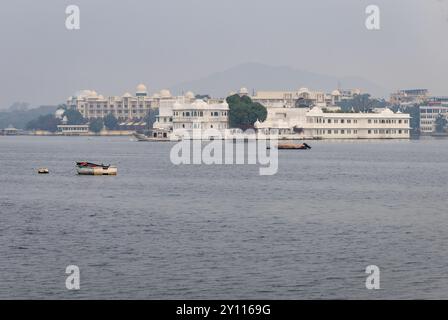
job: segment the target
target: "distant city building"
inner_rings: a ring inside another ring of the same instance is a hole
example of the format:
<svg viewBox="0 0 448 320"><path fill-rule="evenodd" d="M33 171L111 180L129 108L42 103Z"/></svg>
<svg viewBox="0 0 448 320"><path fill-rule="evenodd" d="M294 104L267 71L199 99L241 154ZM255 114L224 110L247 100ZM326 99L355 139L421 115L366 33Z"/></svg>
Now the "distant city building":
<svg viewBox="0 0 448 320"><path fill-rule="evenodd" d="M69 125L63 124L57 126L58 132L59 133L63 135L71 135L69 136L78 135L88 135L89 133L89 125Z"/></svg>
<svg viewBox="0 0 448 320"><path fill-rule="evenodd" d="M254 102L260 103L266 107L286 108L301 107L308 107L317 106L323 108L333 106L344 100L351 99L356 95L361 93L361 89L352 89L342 90L344 89L335 90L330 93L325 93L321 91L313 91L306 88L301 88L296 91L259 91L251 97Z"/></svg>
<svg viewBox="0 0 448 320"><path fill-rule="evenodd" d="M8 136L17 135L19 134L19 130L15 128L11 125L10 124L7 128L1 129L0 130L0 135L4 135Z"/></svg>
<svg viewBox="0 0 448 320"><path fill-rule="evenodd" d="M110 114L111 114L121 121L142 119L146 116L154 103L156 103L166 95L170 95L169 91L165 90L162 90L161 95L156 98L148 97L147 88L141 83L137 88L134 97L129 93L119 96L104 97L93 90L84 90L72 97L68 98L67 103L68 107L76 108L82 115L85 119L103 118Z"/></svg>
<svg viewBox="0 0 448 320"><path fill-rule="evenodd" d="M420 104L426 101L428 97L429 91L426 89L407 89L403 90L400 90L390 95L390 103L394 105L403 105L416 104Z"/></svg>
<svg viewBox="0 0 448 320"><path fill-rule="evenodd" d="M440 114L448 119L448 97L432 97L428 99L426 106L420 106L420 132L423 134L430 134L434 133L435 129L435 121Z"/></svg>
<svg viewBox="0 0 448 320"><path fill-rule="evenodd" d="M395 113L389 109L385 108L376 112L368 113L358 113L326 112L320 107L317 106L310 109L290 108L279 109L277 108L269 108L267 120L263 122L256 121L255 126L258 131L268 135L273 133L279 134L280 138L295 138L299 137L304 138L339 139L408 139L410 136L410 115L399 112Z"/></svg>

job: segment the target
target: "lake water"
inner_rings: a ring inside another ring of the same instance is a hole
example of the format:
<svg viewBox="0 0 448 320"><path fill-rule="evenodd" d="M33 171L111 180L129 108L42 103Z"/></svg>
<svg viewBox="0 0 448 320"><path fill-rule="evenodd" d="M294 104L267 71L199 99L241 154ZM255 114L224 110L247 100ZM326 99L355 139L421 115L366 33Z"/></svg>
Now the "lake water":
<svg viewBox="0 0 448 320"><path fill-rule="evenodd" d="M317 299L448 298L448 212L447 208L448 156L448 140L312 142L313 149L309 151L280 151L279 170L275 176L260 176L256 165L191 165L175 166L168 160L172 143L138 143L127 137L94 138L78 137L0 137L0 298L54 298L231 299ZM76 159L117 164L119 176L76 176L74 165ZM73 264L79 266L81 273L81 291L68 291L65 287L65 267ZM366 290L365 267L374 264L381 269L381 290ZM43 165L51 170L51 175L38 175L35 170Z"/></svg>

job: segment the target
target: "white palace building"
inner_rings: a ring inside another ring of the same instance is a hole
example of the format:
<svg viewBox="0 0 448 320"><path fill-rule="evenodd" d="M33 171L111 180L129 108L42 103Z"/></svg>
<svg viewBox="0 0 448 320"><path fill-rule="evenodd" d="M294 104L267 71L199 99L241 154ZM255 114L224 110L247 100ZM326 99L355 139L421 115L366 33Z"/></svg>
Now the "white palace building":
<svg viewBox="0 0 448 320"><path fill-rule="evenodd" d="M396 113L387 108L376 110L371 113L354 113L332 112L326 112L320 107L316 106L310 109L308 108L268 108L268 115L266 121L262 122L257 121L255 124L257 131L267 135L272 134L278 134L280 139L292 139L296 138L313 139L410 139L410 114Z"/></svg>
<svg viewBox="0 0 448 320"><path fill-rule="evenodd" d="M70 107L76 108L82 115L85 119L100 118L104 118L110 113L112 114L121 121L142 119L146 116L152 105L157 99L148 96L146 87L142 84L138 85L134 96L129 93L119 96L104 97L93 90L82 90L75 95L67 99L67 105Z"/></svg>
<svg viewBox="0 0 448 320"><path fill-rule="evenodd" d="M257 132L264 135L279 134L279 138L292 139L408 139L410 135L410 115L399 112L395 113L386 108L375 110L369 113L343 113L334 105L340 101L351 98L355 95L360 93L360 89L346 90L335 90L330 94L302 88L296 91L261 91L251 97L253 101L263 104L267 109L267 119L263 122L257 121L254 126ZM191 91L181 96L172 96L168 90L163 90L150 96L145 86L141 84L137 86L135 96L127 93L121 96L104 97L91 90L84 90L67 100L68 107L75 107L86 119L103 118L111 113L121 121L133 123L141 123L150 110L160 109L152 129L152 138L168 138L173 135L178 136L186 132L190 134L196 129L210 129L217 130L225 137L231 136L237 130L229 128L229 107L224 99L197 100ZM239 91L239 95L249 95L248 90L243 88Z"/></svg>

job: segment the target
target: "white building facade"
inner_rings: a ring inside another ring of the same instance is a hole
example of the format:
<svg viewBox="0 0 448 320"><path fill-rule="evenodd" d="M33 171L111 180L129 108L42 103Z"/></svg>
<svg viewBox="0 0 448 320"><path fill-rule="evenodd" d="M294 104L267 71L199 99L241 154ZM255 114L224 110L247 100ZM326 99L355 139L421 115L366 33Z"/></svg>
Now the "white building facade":
<svg viewBox="0 0 448 320"><path fill-rule="evenodd" d="M257 122L255 125L257 131L267 135L275 133L281 138L290 139L300 138L311 139L410 139L410 114L396 113L387 108L371 113L357 113L325 112L319 107L313 107L312 109L298 108L301 111L295 111L294 108L286 108L279 112L275 110L269 110L267 119L263 122Z"/></svg>
<svg viewBox="0 0 448 320"><path fill-rule="evenodd" d="M423 106L420 106L420 132L425 135L429 135L435 132L435 120L441 115L448 119L448 97L434 97L429 100L427 105Z"/></svg>
<svg viewBox="0 0 448 320"><path fill-rule="evenodd" d="M210 129L219 131L223 136L225 131L225 130L229 128L229 119L228 115L229 111L229 106L225 101L221 102L210 102L208 103L202 100L196 100L191 103L184 103L176 102L173 106L173 136L183 136L185 132L192 136L194 130L203 131Z"/></svg>
<svg viewBox="0 0 448 320"><path fill-rule="evenodd" d="M320 91L313 91L307 88L301 88L296 91L258 91L255 95L251 97L252 101L260 103L266 107L277 108L293 108L301 105L316 106L323 108L333 106L340 101L353 98L356 95L361 93L360 89L335 90L331 93L327 93ZM243 87L240 92L244 89Z"/></svg>
<svg viewBox="0 0 448 320"><path fill-rule="evenodd" d="M172 131L173 127L173 108L174 104L179 103L183 104L187 103L191 103L195 101L195 96L193 92L189 91L185 95L176 97L172 97L171 94L167 95L167 92L160 92L166 94L156 97L154 104L158 109L158 114L156 117L155 123L153 125L153 130L163 132L168 132Z"/></svg>
<svg viewBox="0 0 448 320"><path fill-rule="evenodd" d="M68 98L67 103L68 107L76 108L81 113L84 118L88 119L103 118L110 114L111 114L121 121L135 120L142 119L147 115L152 106L154 99L148 96L147 88L142 84L138 85L134 96L129 93L119 96L105 97L92 90L83 90L74 96Z"/></svg>

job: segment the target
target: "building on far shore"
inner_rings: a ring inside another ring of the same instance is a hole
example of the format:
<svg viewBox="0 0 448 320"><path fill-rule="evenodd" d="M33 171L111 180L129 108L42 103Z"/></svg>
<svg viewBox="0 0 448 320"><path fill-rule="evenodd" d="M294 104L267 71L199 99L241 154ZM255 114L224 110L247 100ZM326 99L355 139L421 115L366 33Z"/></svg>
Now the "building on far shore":
<svg viewBox="0 0 448 320"><path fill-rule="evenodd" d="M2 135L9 136L18 135L20 131L12 126L13 125L9 125L7 128L1 129L0 130L0 135Z"/></svg>
<svg viewBox="0 0 448 320"><path fill-rule="evenodd" d="M85 119L103 118L110 114L111 114L121 121L143 119L151 108L153 101L148 95L146 87L142 84L141 84L136 87L136 92L134 96L129 93L119 96L105 97L92 90L82 90L74 96L68 98L67 103L68 107L76 108L82 115Z"/></svg>
<svg viewBox="0 0 448 320"><path fill-rule="evenodd" d="M71 125L63 124L57 126L58 131L57 132L62 135L73 135L77 136L82 135L88 135L89 133L89 125Z"/></svg>
<svg viewBox="0 0 448 320"><path fill-rule="evenodd" d="M390 103L393 105L405 105L420 104L425 102L428 98L429 93L428 89L404 89L402 90L398 90L398 91L391 94L390 99Z"/></svg>
<svg viewBox="0 0 448 320"><path fill-rule="evenodd" d="M420 133L424 135L429 135L435 133L435 121L439 115L441 115L448 119L448 97L432 97L428 99L426 106L420 106Z"/></svg>
<svg viewBox="0 0 448 320"><path fill-rule="evenodd" d="M252 101L260 103L268 108L291 108L303 106L317 106L322 108L336 105L337 103L347 99L351 99L356 95L362 94L360 89L342 89L334 90L330 93L325 93L321 91L313 91L307 88L301 88L296 91L259 91L251 97ZM245 88L240 89L240 96L242 92Z"/></svg>
<svg viewBox="0 0 448 320"><path fill-rule="evenodd" d="M410 139L410 115L399 112L395 113L387 108L381 109L371 113L354 113L332 112L326 112L320 107L316 106L311 109L298 108L282 109L277 112L271 108L268 112L268 116L265 122L256 121L255 126L257 131L267 135L272 134L278 134L280 139L284 138L287 139L302 138L309 139Z"/></svg>

